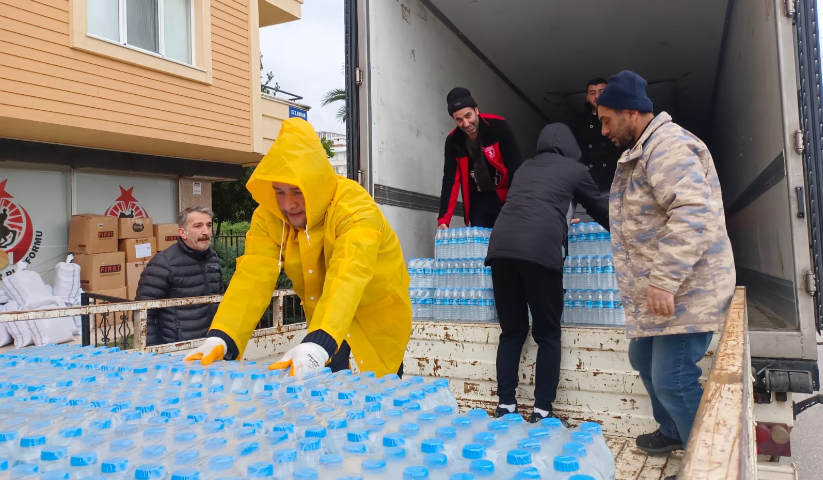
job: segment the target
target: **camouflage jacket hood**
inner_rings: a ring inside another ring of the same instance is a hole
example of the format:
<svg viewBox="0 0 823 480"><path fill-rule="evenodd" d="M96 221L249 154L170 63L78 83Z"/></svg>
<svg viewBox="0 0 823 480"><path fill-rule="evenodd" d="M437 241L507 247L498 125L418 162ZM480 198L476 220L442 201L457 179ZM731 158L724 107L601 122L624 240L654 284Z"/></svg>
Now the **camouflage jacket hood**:
<svg viewBox="0 0 823 480"><path fill-rule="evenodd" d="M627 337L636 337L719 331L722 327L733 295L736 278L733 255L726 228L720 185L712 158L705 144L692 134L673 122L667 113L663 112L656 116L636 144L620 157L610 195L610 222L615 265L626 316ZM648 309L646 291L650 284L675 294L675 315L667 318L652 314Z"/></svg>

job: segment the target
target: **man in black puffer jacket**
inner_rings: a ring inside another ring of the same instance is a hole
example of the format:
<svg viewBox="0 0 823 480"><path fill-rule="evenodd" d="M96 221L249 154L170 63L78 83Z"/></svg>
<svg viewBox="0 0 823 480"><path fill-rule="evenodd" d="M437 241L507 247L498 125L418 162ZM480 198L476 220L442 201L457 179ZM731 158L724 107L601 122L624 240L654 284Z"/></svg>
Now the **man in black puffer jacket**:
<svg viewBox="0 0 823 480"><path fill-rule="evenodd" d="M213 212L203 206L184 209L178 216L178 238L176 244L159 253L149 262L141 276L136 294L136 300L149 300L191 297L220 294L222 290L222 273L216 253L211 246ZM173 307L148 311L147 346L190 340L205 337L211 324L218 305L213 303L183 307Z"/></svg>
<svg viewBox="0 0 823 480"><path fill-rule="evenodd" d="M501 329L497 358L498 403L497 416L516 411L515 391L518 384L518 371L522 348L529 331L529 308L532 315L532 335L538 345L535 380L535 400L531 423L553 415L552 408L559 380L561 352L560 348L561 320L564 294L562 280L563 258L561 247L567 234L567 214L572 200L581 203L595 220L608 229L608 195L601 195L587 167L579 162L581 151L569 127L556 123L545 126L539 136L537 156L525 161L515 175L506 201L492 231L486 262L491 267L495 298Z"/></svg>

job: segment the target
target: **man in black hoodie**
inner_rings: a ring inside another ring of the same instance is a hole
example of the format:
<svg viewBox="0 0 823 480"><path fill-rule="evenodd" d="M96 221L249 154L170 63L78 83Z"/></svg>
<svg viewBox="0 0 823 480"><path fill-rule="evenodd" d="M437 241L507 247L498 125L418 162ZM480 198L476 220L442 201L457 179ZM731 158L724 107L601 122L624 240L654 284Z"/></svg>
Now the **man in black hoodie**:
<svg viewBox="0 0 823 480"><path fill-rule="evenodd" d="M606 87L608 82L604 79L599 77L590 80L587 85L587 90L585 110L572 125L573 132L581 151L580 162L588 167L593 178L600 191L608 196L619 159L624 149L617 147L606 137L601 134L602 125L597 115L597 100L600 94Z"/></svg>
<svg viewBox="0 0 823 480"><path fill-rule="evenodd" d="M608 230L608 196L600 193L586 166L578 162L581 152L571 130L564 124L556 123L545 126L539 137L536 157L526 160L514 178L505 203L492 232L486 262L491 267L495 298L501 329L497 358L497 373L499 404L497 416L516 411L515 391L518 384L518 369L523 345L529 330L528 310L532 312L532 334L538 346L535 379L535 402L532 423L554 415L552 408L559 380L560 360L560 323L563 306L562 270L564 261L561 247L567 234L567 213L573 200L582 204L596 221Z"/></svg>

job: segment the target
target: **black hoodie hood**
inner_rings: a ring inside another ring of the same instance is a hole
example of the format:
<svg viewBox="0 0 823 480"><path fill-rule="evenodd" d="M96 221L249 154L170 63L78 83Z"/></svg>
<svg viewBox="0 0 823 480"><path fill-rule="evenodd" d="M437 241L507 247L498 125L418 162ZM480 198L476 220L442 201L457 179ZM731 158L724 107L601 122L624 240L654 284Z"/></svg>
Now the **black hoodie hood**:
<svg viewBox="0 0 823 480"><path fill-rule="evenodd" d="M552 123L544 127L540 133L537 146L537 150L539 154L546 153L554 153L578 161L581 157L582 153L578 144L570 128L564 124L560 123Z"/></svg>

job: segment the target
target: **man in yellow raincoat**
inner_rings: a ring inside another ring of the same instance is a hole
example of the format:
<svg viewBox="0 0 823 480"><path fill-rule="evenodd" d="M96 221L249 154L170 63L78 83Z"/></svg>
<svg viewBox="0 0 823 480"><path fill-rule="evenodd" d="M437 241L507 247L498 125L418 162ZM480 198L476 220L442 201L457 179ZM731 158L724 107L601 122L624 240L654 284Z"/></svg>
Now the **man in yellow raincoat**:
<svg viewBox="0 0 823 480"><path fill-rule="evenodd" d="M369 194L356 182L336 175L315 132L309 123L301 119L293 118L284 121L277 140L250 177L247 188L258 203L246 237L245 254L237 260L236 271L215 316L205 343L186 358L208 364L220 359L240 359L256 325L270 302L281 268L291 280L306 312L308 332L300 345L288 351L281 361L269 368L292 368L292 374L301 375L321 367L347 342L361 371L373 371L377 376L399 372L411 331L411 306L408 293L409 279L398 238Z"/></svg>

